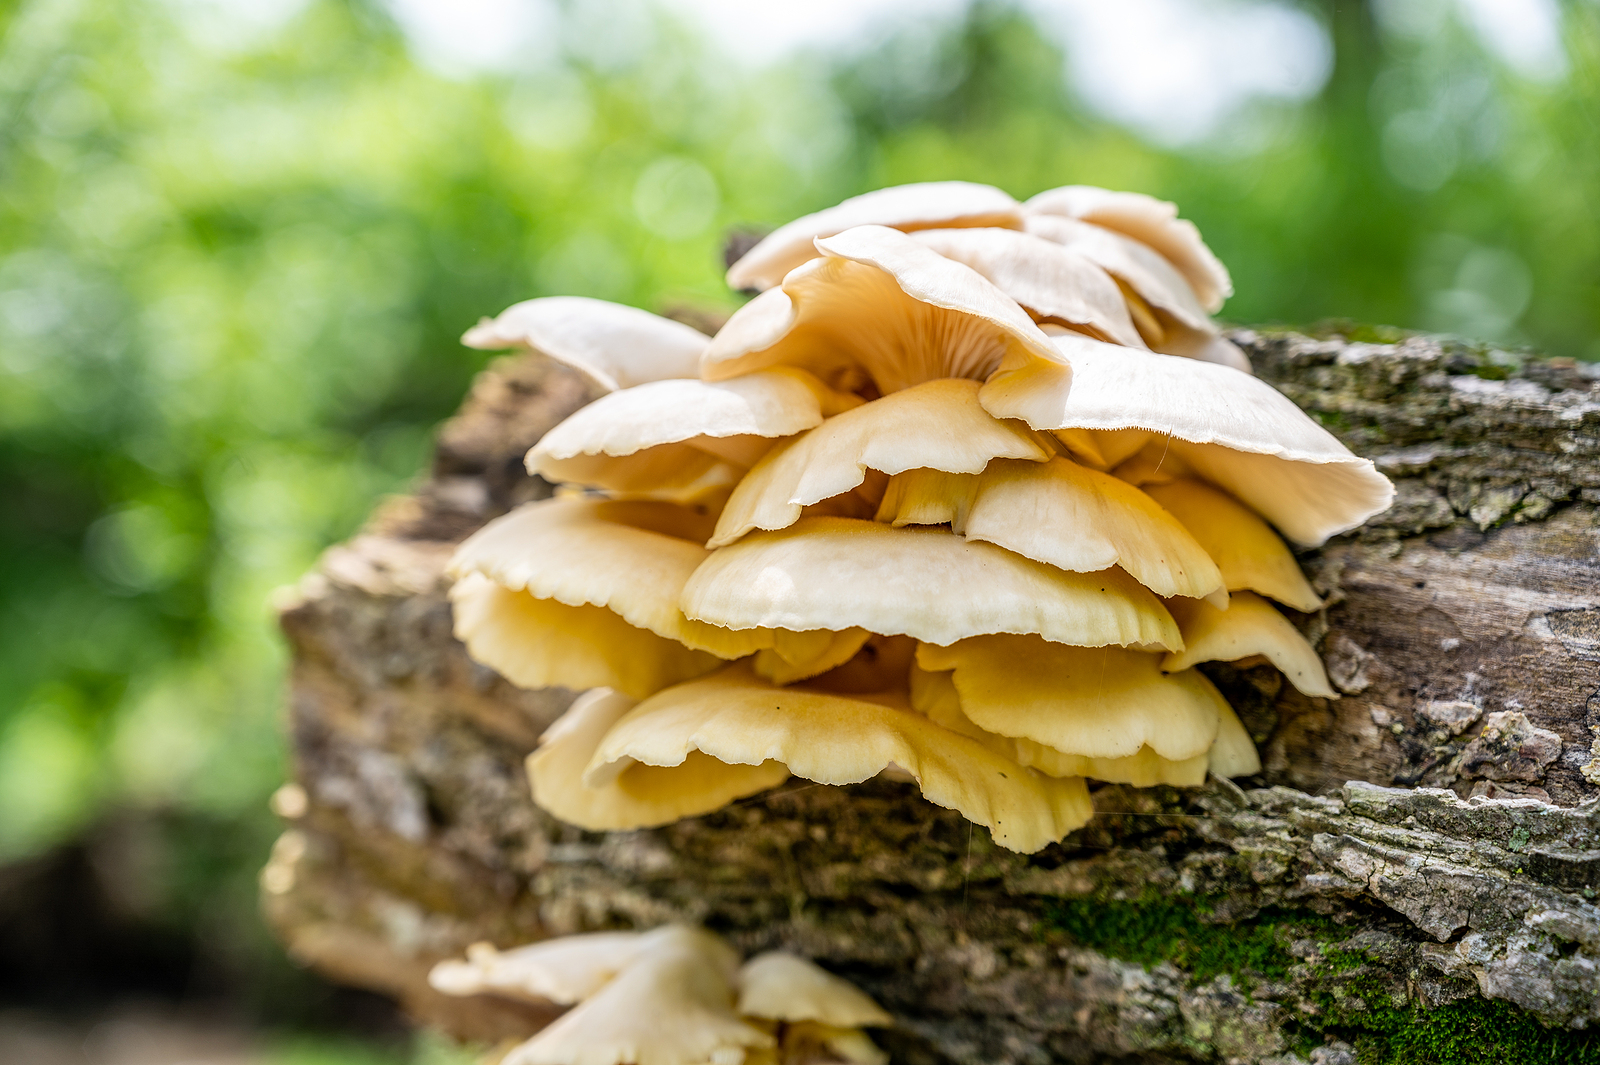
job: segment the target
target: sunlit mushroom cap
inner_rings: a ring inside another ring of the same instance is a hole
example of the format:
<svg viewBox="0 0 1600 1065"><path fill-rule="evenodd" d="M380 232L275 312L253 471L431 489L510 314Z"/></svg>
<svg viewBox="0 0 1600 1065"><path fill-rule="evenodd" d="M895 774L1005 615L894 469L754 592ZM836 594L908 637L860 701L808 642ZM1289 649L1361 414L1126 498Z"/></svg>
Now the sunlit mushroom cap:
<svg viewBox="0 0 1600 1065"><path fill-rule="evenodd" d="M945 648L922 643L917 650L917 666L929 672L952 671L962 712L980 728L998 735L1028 739L1065 753L1097 758L1118 758L1134 755L1146 744L1167 760L1182 761L1208 751L1217 733L1219 716L1226 702L1206 678L1193 670L1163 675L1160 656L1113 647L1089 648L1050 643L1031 636L999 635L966 639Z"/></svg>
<svg viewBox="0 0 1600 1065"><path fill-rule="evenodd" d="M522 688L564 687L577 690L594 687L613 687L637 699L717 668L724 659L632 625L608 609L588 604L572 606L553 599L537 599L525 591L508 589L478 573L470 573L453 585L450 594L454 619L454 635L466 645L469 655Z"/></svg>
<svg viewBox="0 0 1600 1065"><path fill-rule="evenodd" d="M1266 656L1302 694L1327 698L1338 698L1328 681L1321 658L1291 622L1267 601L1249 592L1237 592L1226 612L1217 610L1209 604L1191 601L1170 604L1184 632L1185 651L1168 654L1162 661L1162 669L1178 671L1206 661L1236 661L1258 655Z"/></svg>
<svg viewBox="0 0 1600 1065"><path fill-rule="evenodd" d="M579 371L607 392L665 378L694 378L709 338L687 325L628 306L585 297L559 296L534 299L516 304L493 319L485 319L463 336L464 345L487 350L522 348L537 351Z"/></svg>
<svg viewBox="0 0 1600 1065"><path fill-rule="evenodd" d="M893 1025L893 1018L868 996L849 982L824 970L812 962L787 952L772 951L754 956L745 962L738 977L739 996L737 1010L741 1015L785 1022L814 1021L840 1028Z"/></svg>
<svg viewBox="0 0 1600 1065"><path fill-rule="evenodd" d="M1074 368L1070 380L1042 362L998 373L979 392L983 407L998 418L1019 418L1035 429L1144 430L1171 437L1170 452L1207 480L1228 490L1299 543L1314 544L1353 528L1390 505L1394 488L1370 461L1358 458L1267 382L1203 361L1146 354L1081 337L1063 336L1055 340Z"/></svg>
<svg viewBox="0 0 1600 1065"><path fill-rule="evenodd" d="M948 377L922 383L831 418L793 442L771 451L739 484L723 509L709 547L726 546L753 529L775 530L788 527L801 517L801 508L849 492L862 483L869 468L890 475L921 467L955 473L978 473L997 457L1043 461L1052 454L1048 441L1019 423L998 421L982 409L978 402L979 382Z"/></svg>
<svg viewBox="0 0 1600 1065"><path fill-rule="evenodd" d="M568 1004L587 998L634 960L649 941L639 932L619 931L570 935L501 952L485 942L468 948L466 961L444 961L433 967L428 978L430 986L443 993L460 996L489 993Z"/></svg>
<svg viewBox="0 0 1600 1065"><path fill-rule="evenodd" d="M882 395L937 378L956 377L984 380L998 367L1043 362L1062 367L1066 361L1026 312L1013 300L972 268L948 259L901 232L879 226L860 226L816 243L823 256L788 274L781 289L771 289L736 311L709 345L701 364L701 377L720 380L780 365L800 366L839 391L858 391L870 386Z"/></svg>
<svg viewBox="0 0 1600 1065"><path fill-rule="evenodd" d="M1106 270L1074 249L1028 233L996 228L927 230L913 235L913 239L946 257L971 267L1022 306L1037 320L1076 329L1106 341L1141 348L1147 347L1135 328L1121 291Z"/></svg>
<svg viewBox="0 0 1600 1065"><path fill-rule="evenodd" d="M1113 191L1089 186L1066 186L1037 194L1023 205L1030 214L1054 214L1087 221L1124 234L1147 245L1165 257L1186 278L1205 310L1213 314L1234 291L1227 269L1206 246L1195 224L1177 217L1177 206L1139 193Z"/></svg>
<svg viewBox="0 0 1600 1065"><path fill-rule="evenodd" d="M1021 209L1013 198L994 187L958 181L915 183L881 189L853 197L833 207L789 222L762 240L728 269L727 282L735 290L768 289L780 283L791 270L816 256L815 239L828 237L859 225L880 225L904 231L941 227L997 226L1015 228L1022 222Z"/></svg>
<svg viewBox="0 0 1600 1065"><path fill-rule="evenodd" d="M1046 639L1090 648L1111 644L1169 648L1180 646L1178 632L1158 600L1123 570L1112 568L1089 574L1062 571L986 543L966 540L940 528L896 528L880 523L844 518L808 517L779 532L757 532L712 554L685 584L681 604L689 618L731 630L759 628L806 630L858 627L886 635L908 635L939 645L983 633L1038 633Z"/></svg>
<svg viewBox="0 0 1600 1065"><path fill-rule="evenodd" d="M1217 565L1228 591L1255 591L1303 612L1316 611L1322 604L1287 547L1260 517L1220 490L1192 479L1175 479L1166 483L1143 484L1143 491L1180 521Z"/></svg>
<svg viewBox="0 0 1600 1065"><path fill-rule="evenodd" d="M697 380L669 380L648 383L609 394L579 410L549 431L527 455L528 470L555 483L580 484L619 492L638 493L704 482L708 473L723 462L742 467L750 466L778 439L821 425L824 418L860 404L858 397L834 392L803 370L780 368L713 383Z"/></svg>
<svg viewBox="0 0 1600 1065"><path fill-rule="evenodd" d="M1030 559L1075 572L1090 572L1118 566L1161 596L1213 597L1226 604L1222 574L1199 542L1170 514L1136 487L1058 456L1046 462L993 461L979 474L951 474L932 469L915 469L891 478L876 519L898 526L947 524L965 538L993 543Z"/></svg>
<svg viewBox="0 0 1600 1065"><path fill-rule="evenodd" d="M741 1062L746 1049L774 1047L774 1037L740 1020L732 1010L733 990L724 965L725 946L701 930L674 927L596 992L502 1059L502 1065L706 1065L721 1062Z"/></svg>
<svg viewBox="0 0 1600 1065"><path fill-rule="evenodd" d="M606 734L591 762L587 776L604 778L613 763L626 760L657 766L683 766L695 750L730 764L784 763L796 775L820 783L841 785L864 781L895 765L912 775L926 799L988 827L998 845L1029 854L1085 823L1092 811L1081 780L1050 778L1027 769L913 712L903 692L848 696L797 687L778 688L756 677L745 663L735 663L708 677L668 689L642 702Z"/></svg>
<svg viewBox="0 0 1600 1065"><path fill-rule="evenodd" d="M603 782L585 784L584 773L606 733L635 707L637 701L607 689L597 689L580 696L568 711L544 733L540 747L527 758L527 770L535 803L560 820L593 831L622 830L656 826L717 809L727 803L778 786L791 775L781 762L767 760L754 765L725 763L699 751L688 752L682 764L668 769L631 761L616 765Z"/></svg>

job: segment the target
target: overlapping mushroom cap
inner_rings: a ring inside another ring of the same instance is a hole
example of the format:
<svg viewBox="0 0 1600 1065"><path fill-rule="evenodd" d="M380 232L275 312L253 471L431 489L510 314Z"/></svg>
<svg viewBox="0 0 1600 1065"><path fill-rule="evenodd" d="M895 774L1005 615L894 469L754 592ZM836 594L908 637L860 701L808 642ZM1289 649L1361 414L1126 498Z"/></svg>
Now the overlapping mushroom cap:
<svg viewBox="0 0 1600 1065"><path fill-rule="evenodd" d="M1030 852L1064 836L1092 814L1084 779L1188 785L1261 768L1245 726L1196 666L1207 661L1268 660L1309 696L1332 697L1315 651L1268 599L1305 612L1321 606L1278 533L1314 545L1387 507L1391 485L1279 393L1256 377L1207 317L1232 290L1225 270L1169 203L1075 186L1019 202L987 186L941 183L878 191L783 227L731 268L731 284L763 290L709 339L592 301L531 301L468 334L473 343L517 343L568 361L614 390L552 430L528 456L530 470L562 486L560 495L496 519L463 544L452 563L457 632L472 655L522 685L589 688L528 762L536 802L562 819L594 830L642 827L707 812L795 776L840 785L887 771L912 777L926 798L986 826L1000 845ZM698 345L697 374L683 371L690 346Z"/></svg>

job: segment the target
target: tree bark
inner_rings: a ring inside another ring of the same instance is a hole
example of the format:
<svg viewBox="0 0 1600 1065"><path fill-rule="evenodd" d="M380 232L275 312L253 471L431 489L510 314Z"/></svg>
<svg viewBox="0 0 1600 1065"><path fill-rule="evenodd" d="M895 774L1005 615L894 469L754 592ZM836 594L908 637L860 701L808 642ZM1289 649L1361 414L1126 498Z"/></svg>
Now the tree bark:
<svg viewBox="0 0 1600 1065"><path fill-rule="evenodd" d="M559 824L532 805L521 762L571 693L520 691L468 658L453 637L442 568L458 540L487 520L550 489L522 472L521 455L545 429L590 398L575 375L533 356L505 358L482 375L459 415L442 428L434 469L413 495L384 504L360 537L330 550L281 612L294 659L289 716L296 776L277 804L293 820L262 876L265 910L293 954L333 977L396 995L418 1018L477 1041L523 1038L554 1014L494 998L447 1000L425 987L428 966L480 939L506 947L557 934L700 920L748 951L786 945L859 982L898 1018L882 1041L903 1062L1327 1062L1400 1059L1408 1047L1451 1062L1452 1039L1508 1047L1496 1060L1590 1060L1600 1009L1600 374L1570 361L1508 358L1437 337L1354 338L1242 331L1232 335L1268 379L1397 481L1397 504L1360 531L1301 558L1329 606L1299 621L1324 654L1340 700L1304 698L1269 668L1207 667L1262 746L1260 778L1193 789L1100 787L1092 824L1035 856L1002 851L961 818L886 780L837 789L796 781L713 814L655 830L596 835Z"/></svg>

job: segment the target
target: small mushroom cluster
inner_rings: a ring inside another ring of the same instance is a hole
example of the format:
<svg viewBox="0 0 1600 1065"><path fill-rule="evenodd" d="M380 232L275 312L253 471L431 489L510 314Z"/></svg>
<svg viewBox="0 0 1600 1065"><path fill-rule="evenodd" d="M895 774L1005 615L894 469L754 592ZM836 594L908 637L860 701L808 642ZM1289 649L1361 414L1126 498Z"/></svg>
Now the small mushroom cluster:
<svg viewBox="0 0 1600 1065"><path fill-rule="evenodd" d="M1321 605L1280 535L1313 546L1388 507L1390 482L1261 379L1208 317L1232 290L1226 271L1173 206L1141 195L1070 186L1019 203L995 188L948 181L879 190L781 227L728 271L734 288L761 290L713 337L632 308L572 297L528 300L467 333L468 345L536 350L582 371L607 393L551 430L526 460L558 493L493 521L463 544L451 564L456 631L472 655L520 685L587 689L528 760L535 801L562 820L597 831L657 825L711 810L796 777L845 785L892 769L913 778L926 798L989 828L999 845L1031 853L1082 825L1092 814L1085 778L1139 785L1190 785L1260 769L1252 738L1197 663L1266 659L1306 695L1332 697L1319 657L1272 601L1306 612Z"/></svg>
<svg viewBox="0 0 1600 1065"><path fill-rule="evenodd" d="M464 961L445 961L434 967L428 980L435 989L450 995L486 994L574 1006L549 1026L502 1057L499 1065L885 1065L888 1059L861 1029L892 1026L892 1018L859 989L807 960L785 952L766 952L743 962L725 941L702 929L671 924L648 932L599 932L560 938L502 952L487 943L472 946Z"/></svg>

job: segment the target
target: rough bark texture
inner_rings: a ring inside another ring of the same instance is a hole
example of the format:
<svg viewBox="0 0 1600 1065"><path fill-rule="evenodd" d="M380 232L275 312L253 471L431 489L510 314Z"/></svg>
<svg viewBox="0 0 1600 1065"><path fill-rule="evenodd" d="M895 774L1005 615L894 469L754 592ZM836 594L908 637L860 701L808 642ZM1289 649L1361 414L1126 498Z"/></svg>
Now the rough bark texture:
<svg viewBox="0 0 1600 1065"><path fill-rule="evenodd" d="M1033 857L1001 851L963 820L890 781L833 789L797 781L714 814L653 831L594 835L556 823L531 804L521 762L569 694L521 691L469 660L453 638L441 567L462 535L549 487L520 473L523 450L587 396L573 376L530 357L504 360L482 376L461 414L443 428L433 475L411 496L385 505L362 536L330 551L282 614L295 657L290 723L299 788L279 806L295 817L262 877L268 914L294 953L332 976L398 995L416 1015L465 1037L490 1041L527 1035L549 1014L498 999L446 1000L425 988L430 963L482 938L506 946L556 934L684 919L705 921L748 950L786 944L857 980L899 1018L882 1040L903 1062L1354 1062L1353 1042L1365 1060L1466 1060L1464 1042L1505 1047L1496 1060L1600 1060L1600 832L1600 382L1593 369L1555 360L1522 361L1429 337L1384 343L1245 332L1234 335L1263 375L1397 480L1398 504L1363 530L1303 558L1329 607L1302 619L1345 697L1334 701L1303 698L1268 668L1211 670L1263 747L1262 778L1193 790L1101 788L1091 826Z"/></svg>

